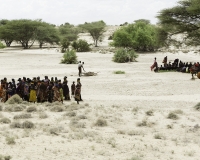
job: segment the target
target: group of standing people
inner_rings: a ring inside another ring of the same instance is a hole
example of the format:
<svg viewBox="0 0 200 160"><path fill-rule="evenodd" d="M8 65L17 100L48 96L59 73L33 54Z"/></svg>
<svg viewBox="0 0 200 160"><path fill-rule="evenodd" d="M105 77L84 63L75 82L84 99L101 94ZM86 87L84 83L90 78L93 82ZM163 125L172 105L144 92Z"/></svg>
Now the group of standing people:
<svg viewBox="0 0 200 160"><path fill-rule="evenodd" d="M45 76L43 80L40 79L40 77L33 77L32 79L24 77L17 80L17 85L14 78L9 83L6 77L5 78L1 80L0 87L0 96L1 102L5 103L9 98L16 94L18 94L24 101L41 103L44 102L48 102L52 103L53 102L58 101L63 103L63 100L71 100L70 97L70 91L68 85L68 81L66 75L63 79L63 81L57 79L57 77L51 77L51 79L48 78L48 76ZM72 84L71 85L71 97L74 97L77 102L78 105L80 100L81 101L82 101L81 96L81 89L82 85L80 81L80 78L78 78L76 84L74 80Z"/></svg>

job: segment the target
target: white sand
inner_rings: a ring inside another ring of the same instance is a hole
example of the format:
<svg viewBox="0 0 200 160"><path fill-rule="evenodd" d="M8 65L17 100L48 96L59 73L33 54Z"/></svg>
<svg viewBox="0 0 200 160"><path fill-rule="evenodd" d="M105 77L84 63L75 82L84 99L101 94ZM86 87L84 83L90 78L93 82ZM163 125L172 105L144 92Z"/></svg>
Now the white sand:
<svg viewBox="0 0 200 160"><path fill-rule="evenodd" d="M200 128L195 129L194 125L200 125L200 112L196 110L192 107L200 101L200 96L199 79L191 80L191 74L173 72L165 73L155 73L150 71L150 67L153 62L155 56L159 65L167 54L169 60L173 60L177 57L183 61L193 62L199 60L199 55L178 53L177 54L167 53L157 53L139 54L138 62L122 64L112 62L112 58L113 54L90 53L77 53L78 59L85 62L84 66L86 71L99 72L97 76L89 77L81 77L82 89L82 97L84 101L80 105L81 107L74 111L78 115L85 115L88 119L78 121L85 124L85 128L74 128L69 125L71 117L63 116L64 112L52 112L44 105L36 106L40 112L45 112L50 116L46 119L39 119L39 111L31 114L33 118L29 119L35 124L35 128L31 130L17 129L11 129L8 124L0 124L0 154L12 156L13 160L37 160L55 159L64 160L68 159L103 160L126 160L134 157L138 157L144 160L153 160L157 159L164 160L170 159L179 160L199 160L200 154ZM59 64L63 54L58 52L54 49L35 49L25 50L5 49L0 51L0 77L16 78L25 76L31 78L37 76L43 77L46 75L50 77L55 76L61 78L68 76L69 85L78 78L78 72L77 65L71 65ZM168 113L175 110L180 110L184 113L179 115L179 120L172 120L167 118ZM93 125L98 117L103 117L109 125L105 127L98 127ZM13 117L20 113L0 111L0 117L7 117L13 122ZM16 144L11 145L6 144L5 136L15 137ZM50 134L49 131L53 127L60 127L59 135ZM141 121L146 118L149 126L138 127L137 123ZM113 74L118 69L126 72L122 75ZM147 116L145 112L152 109L154 113L153 116ZM160 134L162 139L154 139L155 134ZM74 100L70 102L65 102L65 106L71 104ZM166 125L172 125L173 129L168 129ZM89 106L85 105L87 102Z"/></svg>

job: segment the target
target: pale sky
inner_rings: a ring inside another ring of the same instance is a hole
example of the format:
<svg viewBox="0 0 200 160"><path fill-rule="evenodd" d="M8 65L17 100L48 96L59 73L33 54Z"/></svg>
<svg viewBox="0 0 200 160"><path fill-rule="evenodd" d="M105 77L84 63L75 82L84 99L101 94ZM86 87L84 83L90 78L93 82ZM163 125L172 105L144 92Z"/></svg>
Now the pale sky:
<svg viewBox="0 0 200 160"><path fill-rule="evenodd" d="M159 11L163 9L172 7L177 5L178 0L0 0L0 19L31 19L33 20L38 19L42 19L43 21L57 25L63 24L66 22L68 22L75 25L82 24L85 22L92 22L102 20L109 25L117 25L121 24L125 22L131 23L135 20L140 19L147 19L151 21L154 25L157 21L155 17Z"/></svg>

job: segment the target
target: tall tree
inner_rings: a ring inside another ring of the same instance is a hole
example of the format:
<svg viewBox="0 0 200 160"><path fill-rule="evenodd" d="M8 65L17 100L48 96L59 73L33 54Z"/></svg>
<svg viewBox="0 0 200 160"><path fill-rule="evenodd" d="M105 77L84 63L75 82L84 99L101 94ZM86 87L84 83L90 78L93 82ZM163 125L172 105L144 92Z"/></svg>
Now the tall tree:
<svg viewBox="0 0 200 160"><path fill-rule="evenodd" d="M59 44L59 40L60 40L59 36L58 31L54 26L45 22L41 22L41 24L37 27L37 31L36 35L37 35L36 39L39 43L39 46L41 49L44 43L55 44L53 43Z"/></svg>
<svg viewBox="0 0 200 160"><path fill-rule="evenodd" d="M14 34L12 33L14 33L11 27L8 25L6 24L10 21L8 20L1 20L0 23L0 39L4 41L5 42L7 47L11 47L10 46L14 39Z"/></svg>
<svg viewBox="0 0 200 160"><path fill-rule="evenodd" d="M186 44L187 42L194 45L199 44L200 44L200 0L181 0L183 1L179 1L177 6L167 9L161 10L158 15L157 17L159 20L159 25L161 25L164 29L167 33L168 32L169 37L176 34L183 33L187 36L185 36Z"/></svg>
<svg viewBox="0 0 200 160"><path fill-rule="evenodd" d="M106 25L104 21L98 21L96 22L87 23L83 24L79 25L79 26L89 32L93 39L95 46L96 48L98 44L98 42L102 36L105 31L105 29Z"/></svg>
<svg viewBox="0 0 200 160"><path fill-rule="evenodd" d="M122 26L121 28L114 32L113 40L114 41L110 44L116 47L121 47L133 49L137 51L153 51L157 49L163 45L162 40L160 37L161 29L158 27L154 25L151 24L150 25L148 20L136 20L135 23L127 25L128 26ZM163 37L161 38L164 38L164 34L162 35ZM161 40L160 42L158 41Z"/></svg>

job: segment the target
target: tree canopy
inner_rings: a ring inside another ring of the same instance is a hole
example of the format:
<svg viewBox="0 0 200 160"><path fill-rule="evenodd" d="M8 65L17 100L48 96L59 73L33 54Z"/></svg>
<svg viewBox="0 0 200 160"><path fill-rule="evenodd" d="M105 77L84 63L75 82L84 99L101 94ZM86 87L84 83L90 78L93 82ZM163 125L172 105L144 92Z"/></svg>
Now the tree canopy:
<svg viewBox="0 0 200 160"><path fill-rule="evenodd" d="M84 24L79 25L79 27L83 28L84 29L89 32L93 39L95 46L96 47L98 46L98 42L102 37L103 33L105 32L105 28L106 24L104 21L99 21L95 22L87 23L87 22Z"/></svg>
<svg viewBox="0 0 200 160"><path fill-rule="evenodd" d="M25 49L30 48L33 44L36 40L37 41L40 43L40 47L46 42L51 44L56 43L58 44L59 40L59 37L55 27L53 25L43 22L40 20L33 20L21 19L19 20L15 20L7 21L9 20L4 20L0 22L0 39L4 40L7 46L11 46L9 45L14 41L20 42Z"/></svg>
<svg viewBox="0 0 200 160"><path fill-rule="evenodd" d="M135 23L127 25L128 26L122 26L121 28L114 32L113 39L113 43L112 41L111 45L117 47L131 48L138 51L153 51L164 45L163 40L161 39L160 34L162 30L162 29L151 24L150 23L148 20L142 20L144 19L135 21ZM163 37L164 39L164 33L163 35L162 39Z"/></svg>
<svg viewBox="0 0 200 160"><path fill-rule="evenodd" d="M177 6L171 8L165 9L160 11L157 17L159 20L159 25L167 32L168 32L169 37L176 34L183 33L187 36L185 36L186 43L188 43L192 45L200 44L200 1L198 0L181 0L183 1L179 1Z"/></svg>

